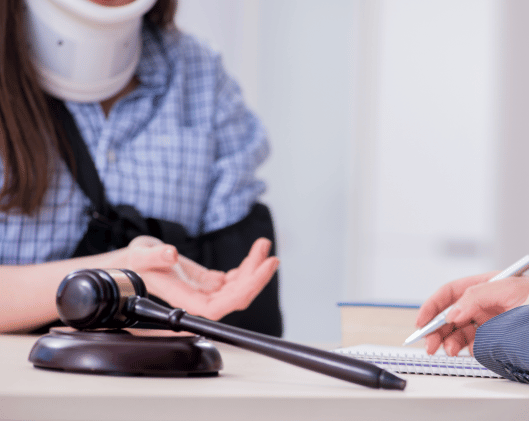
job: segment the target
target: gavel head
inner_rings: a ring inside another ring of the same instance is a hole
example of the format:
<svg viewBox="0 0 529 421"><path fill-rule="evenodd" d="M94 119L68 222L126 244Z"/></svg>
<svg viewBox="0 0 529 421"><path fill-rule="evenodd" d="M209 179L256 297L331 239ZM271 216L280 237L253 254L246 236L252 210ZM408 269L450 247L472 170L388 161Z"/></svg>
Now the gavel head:
<svg viewBox="0 0 529 421"><path fill-rule="evenodd" d="M80 330L99 328L121 328L131 326L137 321L128 315L126 309L129 298L137 296L146 297L147 293L145 286L141 278L132 271L124 269L112 269L108 270L94 269L85 269L70 273L62 282L59 287L56 298L56 303L60 318L65 324Z"/></svg>

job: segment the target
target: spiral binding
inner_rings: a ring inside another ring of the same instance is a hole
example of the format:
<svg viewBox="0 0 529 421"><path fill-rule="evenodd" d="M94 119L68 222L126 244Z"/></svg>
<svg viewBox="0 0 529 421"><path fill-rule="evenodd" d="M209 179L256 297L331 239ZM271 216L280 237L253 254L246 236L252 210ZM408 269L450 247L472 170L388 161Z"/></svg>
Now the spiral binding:
<svg viewBox="0 0 529 421"><path fill-rule="evenodd" d="M497 378L502 378L499 375L489 370L472 357L467 356L461 357L453 357L442 355L435 355L397 354L382 352L373 352L361 351L345 348L335 350L335 351L361 360L375 364L382 368L398 373L468 377Z"/></svg>

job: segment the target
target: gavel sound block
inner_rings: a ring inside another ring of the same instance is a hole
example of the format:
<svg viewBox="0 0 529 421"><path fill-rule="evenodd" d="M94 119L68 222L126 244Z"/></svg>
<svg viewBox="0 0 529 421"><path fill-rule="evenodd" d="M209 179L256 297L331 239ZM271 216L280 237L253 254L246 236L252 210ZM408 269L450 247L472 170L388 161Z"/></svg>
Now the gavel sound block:
<svg viewBox="0 0 529 421"><path fill-rule="evenodd" d="M29 360L35 367L67 371L100 374L144 376L181 376L216 375L223 367L221 356L217 349L200 335L171 336L163 335L164 331L153 329L146 330L126 329L136 323L137 319L123 314L121 308L130 297L146 297L147 293L143 281L135 272L124 270L77 270L66 277L57 292L57 305L60 316L64 323L73 327L57 327L37 340L30 353Z"/></svg>
<svg viewBox="0 0 529 421"><path fill-rule="evenodd" d="M133 329L103 329L80 331L67 327L51 328L50 333L39 338L30 352L29 359L36 367L74 372L99 374L145 376L165 376L169 377L215 375L223 368L221 356L216 348L202 337L197 335L177 336L158 336L152 332L149 336L137 335Z"/></svg>

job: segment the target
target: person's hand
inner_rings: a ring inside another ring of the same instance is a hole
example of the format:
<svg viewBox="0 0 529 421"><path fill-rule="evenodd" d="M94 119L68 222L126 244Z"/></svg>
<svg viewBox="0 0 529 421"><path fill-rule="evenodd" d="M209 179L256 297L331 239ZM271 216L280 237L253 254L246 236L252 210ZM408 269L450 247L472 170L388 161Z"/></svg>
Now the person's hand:
<svg viewBox="0 0 529 421"><path fill-rule="evenodd" d="M207 269L207 268L182 255L179 255L177 263L173 267L176 273L179 282L183 282L192 288L204 292L213 292L219 290L224 285L226 274L221 271Z"/></svg>
<svg viewBox="0 0 529 421"><path fill-rule="evenodd" d="M277 269L279 261L276 257L268 256L272 242L264 238L258 239L253 245L248 255L243 261L240 266L226 273L218 271L208 270L197 264L179 255L175 247L164 243L153 237L141 236L134 239L126 249L127 254L126 261L127 268L137 272L145 282L148 291L162 299L172 306L184 309L191 314L205 317L216 321L232 311L245 309L268 283ZM182 269L199 284L207 281L208 286L203 288L192 285L179 277L177 262Z"/></svg>
<svg viewBox="0 0 529 421"><path fill-rule="evenodd" d="M422 305L417 316L416 323L417 327L422 327L438 314L451 305L454 305L446 318L447 324L426 337L426 349L429 354L434 354L442 344L448 355L455 356L467 345L472 354L474 340L477 327L501 313L523 304L529 295L529 277L512 277L488 283L487 281L497 274L493 272L460 279L444 285Z"/></svg>

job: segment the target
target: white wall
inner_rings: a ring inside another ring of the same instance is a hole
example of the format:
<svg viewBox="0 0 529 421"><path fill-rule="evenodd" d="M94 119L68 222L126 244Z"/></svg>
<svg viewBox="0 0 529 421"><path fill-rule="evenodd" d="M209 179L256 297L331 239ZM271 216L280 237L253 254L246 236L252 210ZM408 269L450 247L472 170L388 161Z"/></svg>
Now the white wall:
<svg viewBox="0 0 529 421"><path fill-rule="evenodd" d="M529 232L529 195L526 194L529 177L529 167L526 160L529 155L529 53L529 2L522 0L503 0L501 4L501 29L499 39L499 90L498 113L499 119L497 160L498 164L498 191L496 204L498 232L495 250L502 268L513 262L514 256L527 254L529 250L528 244Z"/></svg>
<svg viewBox="0 0 529 421"><path fill-rule="evenodd" d="M370 106L362 112L354 140L363 148L356 155L356 165L359 169L351 209L351 233L359 247L356 251L357 264L350 272L351 277L346 285L346 294L349 298L420 303L448 280L497 268L494 250L496 230L495 210L497 167L495 158L497 125L497 68L498 6L496 1L469 0L418 1L368 1L360 2L360 10L372 17L371 21L359 21L360 32L370 49L366 59L360 54L357 60L366 63L367 70L360 74L360 83L364 86L356 101ZM521 256L512 256L513 261Z"/></svg>
<svg viewBox="0 0 529 421"><path fill-rule="evenodd" d="M270 187L265 197L275 216L281 261L281 299L285 316L286 337L293 340L318 342L339 340L338 300L422 301L441 284L453 278L495 268L496 208L496 98L498 18L498 0L327 0L180 0L179 25L206 40L222 52L228 69L242 84L248 103L268 126L273 154L261 172Z"/></svg>

